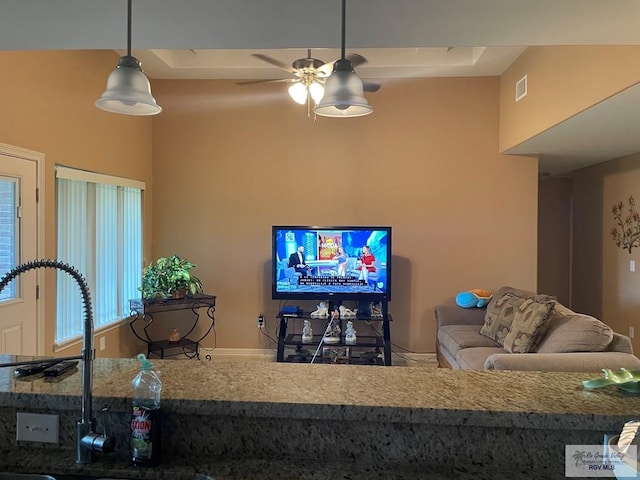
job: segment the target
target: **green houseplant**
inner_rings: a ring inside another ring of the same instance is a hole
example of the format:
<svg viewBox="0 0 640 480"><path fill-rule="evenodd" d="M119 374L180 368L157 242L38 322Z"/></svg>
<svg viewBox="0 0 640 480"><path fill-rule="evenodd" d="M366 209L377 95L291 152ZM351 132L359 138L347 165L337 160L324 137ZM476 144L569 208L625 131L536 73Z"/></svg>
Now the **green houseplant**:
<svg viewBox="0 0 640 480"><path fill-rule="evenodd" d="M203 292L202 284L198 277L189 272L197 265L174 254L169 257L161 257L146 267L143 271L142 287L140 288L143 299L167 298L179 298L187 296L191 297L199 293Z"/></svg>

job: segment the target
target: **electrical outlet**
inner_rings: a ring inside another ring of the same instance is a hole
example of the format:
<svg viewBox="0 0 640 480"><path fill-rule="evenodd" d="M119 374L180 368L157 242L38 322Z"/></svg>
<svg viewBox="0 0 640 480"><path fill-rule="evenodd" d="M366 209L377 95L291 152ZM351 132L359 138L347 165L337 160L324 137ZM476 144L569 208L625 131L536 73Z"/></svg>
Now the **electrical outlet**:
<svg viewBox="0 0 640 480"><path fill-rule="evenodd" d="M105 336L101 336L99 340L99 345L100 351L102 351L106 349L106 340Z"/></svg>
<svg viewBox="0 0 640 480"><path fill-rule="evenodd" d="M264 316L261 314L260 314L257 319L258 323L258 327L259 329L263 329L264 327Z"/></svg>
<svg viewBox="0 0 640 480"><path fill-rule="evenodd" d="M25 413L23 412L17 412L16 429L16 441L24 441L48 443L59 443L59 415Z"/></svg>
<svg viewBox="0 0 640 480"><path fill-rule="evenodd" d="M629 326L629 336L632 340L634 338L635 332L635 331L633 326Z"/></svg>

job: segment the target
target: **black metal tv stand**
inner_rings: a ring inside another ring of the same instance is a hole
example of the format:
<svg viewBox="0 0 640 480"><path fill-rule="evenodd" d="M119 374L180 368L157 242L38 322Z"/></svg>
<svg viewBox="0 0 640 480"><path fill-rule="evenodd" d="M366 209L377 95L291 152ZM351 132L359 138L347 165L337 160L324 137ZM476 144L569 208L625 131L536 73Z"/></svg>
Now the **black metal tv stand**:
<svg viewBox="0 0 640 480"><path fill-rule="evenodd" d="M343 335L338 343L329 344L325 343L320 347L320 353L313 363L345 363L365 365L379 365L392 366L391 355L390 324L392 317L387 310L387 301L381 303L380 315L358 315L354 317L340 318L340 328ZM330 317L323 318L311 317L311 312L285 313L280 311L277 316L279 320L278 342L276 360L280 362L309 363L322 338ZM303 343L301 333L288 333L288 328L292 323L294 331L301 332L303 320L311 320L313 324L313 340L309 343ZM357 333L355 344L346 344L344 340L344 329L347 321L353 321ZM324 354L328 349L329 355Z"/></svg>

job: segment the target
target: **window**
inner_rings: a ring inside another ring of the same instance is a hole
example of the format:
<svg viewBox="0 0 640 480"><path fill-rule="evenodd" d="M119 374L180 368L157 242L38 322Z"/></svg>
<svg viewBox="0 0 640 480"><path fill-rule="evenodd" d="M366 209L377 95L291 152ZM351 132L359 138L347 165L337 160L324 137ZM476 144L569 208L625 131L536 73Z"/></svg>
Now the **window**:
<svg viewBox="0 0 640 480"><path fill-rule="evenodd" d="M87 280L92 298L95 328L102 328L129 316L129 299L138 298L142 275L142 195L145 185L141 182L57 166L57 259L76 268ZM57 317L55 343L59 344L81 335L84 319L81 294L75 281L66 273L57 271Z"/></svg>
<svg viewBox="0 0 640 480"><path fill-rule="evenodd" d="M16 224L18 219L16 214L17 204L17 192L15 179L3 177L0 177L0 278L16 265L18 257L16 248L17 242L17 235L19 231ZM16 282L14 279L0 294L0 300L4 300L15 298L17 294L16 289Z"/></svg>

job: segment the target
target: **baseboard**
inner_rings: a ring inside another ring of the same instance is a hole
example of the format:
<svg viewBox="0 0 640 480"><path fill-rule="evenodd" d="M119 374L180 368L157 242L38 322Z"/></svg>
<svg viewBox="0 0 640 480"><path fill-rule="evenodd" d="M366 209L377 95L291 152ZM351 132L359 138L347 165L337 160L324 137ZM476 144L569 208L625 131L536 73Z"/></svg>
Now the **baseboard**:
<svg viewBox="0 0 640 480"><path fill-rule="evenodd" d="M433 364L433 366L437 366L438 361L435 353L396 353L392 352L392 365L400 364L404 362L413 362L421 364Z"/></svg>

